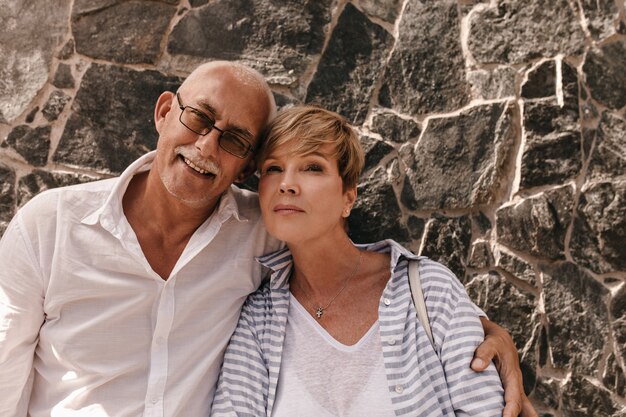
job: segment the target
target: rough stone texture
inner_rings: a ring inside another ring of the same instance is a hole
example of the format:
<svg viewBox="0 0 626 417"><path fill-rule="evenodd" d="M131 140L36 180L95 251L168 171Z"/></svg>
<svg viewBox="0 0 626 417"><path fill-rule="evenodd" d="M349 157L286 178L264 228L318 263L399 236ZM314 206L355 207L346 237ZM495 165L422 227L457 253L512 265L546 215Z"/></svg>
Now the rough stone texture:
<svg viewBox="0 0 626 417"><path fill-rule="evenodd" d="M564 257L564 246L566 230L571 221L571 213L573 205L573 189L569 186L564 186L543 193L537 196L526 199L516 204L503 207L497 211L496 227L499 242L513 249L539 257L551 259L560 259Z"/></svg>
<svg viewBox="0 0 626 417"><path fill-rule="evenodd" d="M523 84L521 93L522 97L529 99L536 98L552 97L556 95L556 91L557 85L556 81L557 75L556 62L553 60L547 60L529 73L527 81Z"/></svg>
<svg viewBox="0 0 626 417"><path fill-rule="evenodd" d="M472 95L476 97L489 100L515 96L515 84L517 71L513 68L509 67L500 67L493 70L476 70L468 72L468 81L471 87Z"/></svg>
<svg viewBox="0 0 626 417"><path fill-rule="evenodd" d="M567 262L541 266L543 274L545 301L545 311L548 322L548 332L553 364L556 368L577 369L588 375L595 375L602 358L602 352L608 340L609 333L607 311L605 299L608 293L606 289L581 268L571 263Z"/></svg>
<svg viewBox="0 0 626 417"><path fill-rule="evenodd" d="M615 354L611 353L607 358L605 365L604 372L602 376L602 381L605 386L624 398L626 391L625 387L626 383L626 372L619 364L616 360ZM626 342L626 340L622 340L622 344Z"/></svg>
<svg viewBox="0 0 626 417"><path fill-rule="evenodd" d="M382 65L393 42L392 36L383 28L371 22L349 2L342 13L319 63L314 77L309 86L306 97L306 102L312 102L326 107L343 115L353 123L360 124L364 121L369 109L369 104L376 81L383 68Z"/></svg>
<svg viewBox="0 0 626 417"><path fill-rule="evenodd" d="M537 286L537 278L533 267L522 259L513 254L512 254L501 248L497 248L494 252L494 265L509 273L517 278L526 282L533 286Z"/></svg>
<svg viewBox="0 0 626 417"><path fill-rule="evenodd" d="M522 158L521 179L520 187L525 188L550 184L559 184L575 177L579 173L582 166L581 141L581 128L579 120L577 76L574 69L563 63L562 67L563 101L562 105L556 100L525 103L524 110L525 146ZM529 92L543 97L555 95L555 86L545 82L538 81L534 84L529 80ZM539 70L537 78L543 78L547 76L543 70ZM539 90L545 90L544 96Z"/></svg>
<svg viewBox="0 0 626 417"><path fill-rule="evenodd" d="M1 164L0 165L0 232L3 233L14 214L15 196L15 174L14 170Z"/></svg>
<svg viewBox="0 0 626 417"><path fill-rule="evenodd" d="M403 3L401 0L357 0L355 3L368 15L391 23L395 22Z"/></svg>
<svg viewBox="0 0 626 417"><path fill-rule="evenodd" d="M48 121L52 121L56 120L63 110L65 106L72 98L59 90L54 90L50 95L47 102L41 112Z"/></svg>
<svg viewBox="0 0 626 417"><path fill-rule="evenodd" d="M61 63L58 67L54 79L52 83L55 87L60 88L74 88L75 84L74 78L73 78L71 70L71 66L66 64Z"/></svg>
<svg viewBox="0 0 626 417"><path fill-rule="evenodd" d="M414 121L410 119L404 119L392 113L376 113L372 119L372 130L380 135L385 140L397 143L404 143L412 139L419 137L421 130L419 125Z"/></svg>
<svg viewBox="0 0 626 417"><path fill-rule="evenodd" d="M517 64L541 57L550 57L560 53L568 55L577 55L583 53L584 43L584 34L567 0L556 0L549 2L541 0L531 0L522 2L515 0L496 0L494 6L485 7L473 14L470 23L469 49L475 60L481 63Z"/></svg>
<svg viewBox="0 0 626 417"><path fill-rule="evenodd" d="M531 294L523 292L505 280L502 276L495 272L484 274L475 275L467 286L468 294L475 304L483 310L489 318L504 327L511 335L519 351L525 376L525 389L528 393L534 388L536 380L535 370L537 366L533 346L535 342L532 337L539 324L535 310L535 297Z"/></svg>
<svg viewBox="0 0 626 417"><path fill-rule="evenodd" d="M17 194L17 205L22 206L38 193L48 189L93 181L97 178L87 176L73 173L53 172L49 172L37 169L31 173L20 178L18 183Z"/></svg>
<svg viewBox="0 0 626 417"><path fill-rule="evenodd" d="M9 146L19 153L29 164L36 166L41 166L46 164L48 158L50 143L50 139L51 127L47 126L35 128L25 125L21 125L13 129L1 146Z"/></svg>
<svg viewBox="0 0 626 417"><path fill-rule="evenodd" d="M382 105L410 115L423 114L446 111L459 108L469 102L469 87L465 81L465 69L460 41L460 25L456 2L448 0L432 2L424 2L416 0L409 0L406 5L399 26L399 35L384 76L384 82L381 89L379 99Z"/></svg>
<svg viewBox="0 0 626 417"><path fill-rule="evenodd" d="M72 28L77 52L95 58L130 64L155 63L160 51L160 44L171 19L176 11L176 7L159 2L138 0L125 1L113 0L95 2L91 0L76 0L72 13Z"/></svg>
<svg viewBox="0 0 626 417"><path fill-rule="evenodd" d="M411 239L419 240L422 238L425 227L425 220L415 216L409 216L407 221L407 225L410 235Z"/></svg>
<svg viewBox="0 0 626 417"><path fill-rule="evenodd" d="M400 223L401 212L392 187L387 181L387 176L381 167L368 178L362 180L358 188L359 197L348 220L351 239L355 242L360 243L372 242L387 238L392 238L400 242L408 242L409 234L405 226Z"/></svg>
<svg viewBox="0 0 626 417"><path fill-rule="evenodd" d="M301 0L286 2L277 2L269 0L217 0L210 2L207 6L190 10L174 28L170 36L167 48L169 53L175 55L186 55L209 59L240 60L262 70L272 83L288 85L293 84L310 62L313 56L320 53L324 44L325 27L330 21L330 0L311 1Z"/></svg>
<svg viewBox="0 0 626 417"><path fill-rule="evenodd" d="M0 19L3 29L0 34L0 120L11 121L23 112L47 81L49 76L47 72L55 50L68 30L67 22L71 0L60 0L52 2L43 2L36 0L28 0L14 1L3 0L0 4Z"/></svg>
<svg viewBox="0 0 626 417"><path fill-rule="evenodd" d="M595 181L600 180L610 180L626 175L626 121L613 115L608 112L603 112L597 131L594 148L591 157L589 165L587 169L587 179Z"/></svg>
<svg viewBox="0 0 626 417"><path fill-rule="evenodd" d="M426 256L443 264L449 268L460 280L464 280L466 261L470 247L471 229L470 219L466 216L455 218L451 218L437 215L433 217L427 224L424 236L424 243L420 254Z"/></svg>
<svg viewBox="0 0 626 417"><path fill-rule="evenodd" d="M626 218L626 177L615 183L607 182L596 183L584 188L578 204L570 246L573 259L581 265L597 273L603 273L615 271L622 271L626 269Z"/></svg>
<svg viewBox="0 0 626 417"><path fill-rule="evenodd" d="M619 109L626 105L626 71L623 70L626 68L626 39L611 43L605 44L600 48L595 48L590 51L583 66L583 70L591 92L592 96L601 103L613 109Z"/></svg>
<svg viewBox="0 0 626 417"><path fill-rule="evenodd" d="M423 209L455 209L490 203L504 180L515 134L515 129L512 121L513 107L502 104L495 104L471 108L457 116L443 118L431 119L414 149L412 160L405 161L408 168L407 177L413 186L418 208Z"/></svg>
<svg viewBox="0 0 626 417"><path fill-rule="evenodd" d="M617 28L614 22L618 20L619 16L619 11L617 7L616 2L612 1L582 0L580 2L587 24L588 29L595 40L601 40L617 33Z"/></svg>
<svg viewBox="0 0 626 417"><path fill-rule="evenodd" d="M626 346L626 286L622 286L615 296L614 296L610 306L610 311L612 319L614 320L613 325L614 336L617 346ZM622 364L626 364L626 350L621 350L621 358Z"/></svg>
<svg viewBox="0 0 626 417"><path fill-rule="evenodd" d="M389 154L394 151L394 148L384 142L369 136L360 136L360 142L365 154L365 162L363 172L365 172L379 164L379 162Z"/></svg>
<svg viewBox="0 0 626 417"><path fill-rule="evenodd" d="M525 387L542 417L626 415L625 371L626 357L626 223L626 147L626 2L622 0L428 0L292 0L57 0L53 2L0 0L0 179L0 234L17 208L43 189L107 177L122 170L138 155L154 147L153 104L160 91L174 88L198 63L215 58L233 59L259 69L270 83L279 107L300 103L316 88L325 105L351 116L367 154L367 170L359 188L360 197L349 222L352 237L361 242L393 238L450 266L488 308L491 316L513 330L521 356ZM258 178L254 175L239 186L257 190Z"/></svg>
<svg viewBox="0 0 626 417"><path fill-rule="evenodd" d="M119 173L135 159L156 146L156 134L153 118L153 108L160 93L166 90L175 91L180 82L180 78L167 76L155 71L137 71L105 65L92 65L84 76L72 108L73 112L67 123L54 157L55 162L71 165L92 167L106 172ZM144 115L141 119L136 115Z"/></svg>
<svg viewBox="0 0 626 417"><path fill-rule="evenodd" d="M75 43L73 38L69 40L68 40L62 48L57 55L57 58L62 60L66 60L68 59L74 54L75 50Z"/></svg>
<svg viewBox="0 0 626 417"><path fill-rule="evenodd" d="M586 378L579 376L573 376L563 388L563 415L570 417L584 417L595 416L618 417L623 417L626 413L620 405L611 399L610 392L597 386Z"/></svg>
<svg viewBox="0 0 626 417"><path fill-rule="evenodd" d="M483 269L494 265L494 260L489 243L484 241L476 241L472 246L468 260L467 266L471 268L478 269Z"/></svg>

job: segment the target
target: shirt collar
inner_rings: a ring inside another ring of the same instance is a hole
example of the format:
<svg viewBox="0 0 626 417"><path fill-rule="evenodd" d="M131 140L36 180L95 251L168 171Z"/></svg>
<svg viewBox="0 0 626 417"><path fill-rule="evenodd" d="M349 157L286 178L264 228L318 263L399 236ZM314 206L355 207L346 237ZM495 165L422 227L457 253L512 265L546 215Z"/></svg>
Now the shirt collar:
<svg viewBox="0 0 626 417"><path fill-rule="evenodd" d="M122 202L124 194L133 176L142 172L149 171L156 156L156 151L151 151L135 161L125 169L112 189L109 195L101 206L81 220L83 224L92 225L99 223L107 229L114 228L124 216ZM238 204L234 194L235 185L232 185L221 197L217 208L213 214L216 214L222 222L232 216L237 220L241 222L245 222L249 220L240 213Z"/></svg>
<svg viewBox="0 0 626 417"><path fill-rule="evenodd" d="M390 268L394 270L402 258L413 260L423 259L423 257L414 254L392 239L386 239L378 242L365 244L355 244L359 248L365 250L383 253L388 253L390 256ZM291 269L293 261L291 253L288 247L279 250L256 258L260 264L272 270L272 274L271 281L284 278L286 274L278 274L277 272L283 271L287 268ZM273 283L274 288L277 283Z"/></svg>

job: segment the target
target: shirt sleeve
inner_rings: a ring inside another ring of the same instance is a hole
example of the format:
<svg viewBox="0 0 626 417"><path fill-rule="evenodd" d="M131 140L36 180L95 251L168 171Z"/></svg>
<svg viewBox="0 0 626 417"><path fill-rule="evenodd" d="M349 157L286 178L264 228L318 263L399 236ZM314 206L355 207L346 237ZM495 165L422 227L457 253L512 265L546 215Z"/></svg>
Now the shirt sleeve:
<svg viewBox="0 0 626 417"><path fill-rule="evenodd" d="M0 241L0 396L0 416L26 416L32 383L31 377L34 351L38 341L39 330L44 320L43 306L44 290L42 275L31 244L26 236L19 212L8 227Z"/></svg>
<svg viewBox="0 0 626 417"><path fill-rule="evenodd" d="M255 302L258 298L256 293L249 297L243 307L238 324L233 334L226 350L210 415L218 417L266 416L269 388L269 373L261 346L259 323L258 316L264 309L260 307L255 307Z"/></svg>
<svg viewBox="0 0 626 417"><path fill-rule="evenodd" d="M504 405L504 393L500 379L493 363L484 371L479 373L475 372L469 367L475 350L484 338L484 332L475 307L468 297L462 285L454 278L453 289L457 294L450 318L441 347L441 359L446 377L452 405L457 416L471 416L490 417L501 416Z"/></svg>

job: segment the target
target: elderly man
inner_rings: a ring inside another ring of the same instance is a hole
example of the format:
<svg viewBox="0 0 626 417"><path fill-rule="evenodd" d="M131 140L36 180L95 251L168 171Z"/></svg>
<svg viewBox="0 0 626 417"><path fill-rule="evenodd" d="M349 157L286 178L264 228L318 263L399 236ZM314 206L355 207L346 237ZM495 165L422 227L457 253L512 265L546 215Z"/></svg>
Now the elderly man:
<svg viewBox="0 0 626 417"><path fill-rule="evenodd" d="M253 154L263 128L276 110L271 91L260 74L242 65L221 61L200 65L183 83L177 93L163 92L156 103L154 118L159 137L157 149L134 162L117 178L51 190L38 195L19 211L7 229L0 245L0 416L199 416L208 415L225 346L235 327L244 298L259 286L263 272L254 257L279 248L280 243L267 235L261 222L256 194L232 186L254 171ZM488 339L478 351L484 362L494 355L513 357L504 364L511 415L517 415L523 400L529 417L535 414L521 390L515 349L505 331L493 324L487 327ZM504 348L499 341L502 337L509 339Z"/></svg>

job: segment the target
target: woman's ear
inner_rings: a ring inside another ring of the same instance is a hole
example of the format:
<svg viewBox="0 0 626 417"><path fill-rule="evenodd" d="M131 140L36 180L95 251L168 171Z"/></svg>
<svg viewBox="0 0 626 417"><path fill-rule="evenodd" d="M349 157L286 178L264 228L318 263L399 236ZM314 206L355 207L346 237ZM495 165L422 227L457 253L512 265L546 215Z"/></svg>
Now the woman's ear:
<svg viewBox="0 0 626 417"><path fill-rule="evenodd" d="M161 94L157 100L155 107L154 116L154 121L157 132L160 133L166 116L173 107L173 101L176 95L172 92L166 91Z"/></svg>
<svg viewBox="0 0 626 417"><path fill-rule="evenodd" d="M342 217L346 218L349 217L351 211L356 200L357 196L357 191L356 187L352 187L347 189L344 193L344 209L342 213Z"/></svg>

